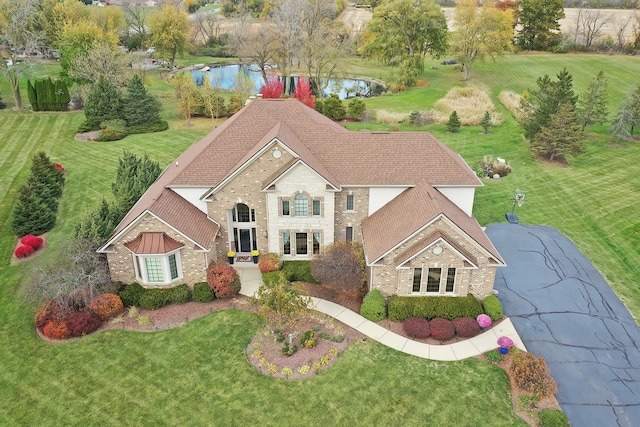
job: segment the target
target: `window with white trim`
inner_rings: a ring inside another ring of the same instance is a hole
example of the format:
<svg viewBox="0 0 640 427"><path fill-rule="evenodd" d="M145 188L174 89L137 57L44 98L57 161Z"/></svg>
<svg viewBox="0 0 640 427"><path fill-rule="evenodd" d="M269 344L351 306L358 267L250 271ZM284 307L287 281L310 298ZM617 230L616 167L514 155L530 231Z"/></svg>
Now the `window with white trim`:
<svg viewBox="0 0 640 427"><path fill-rule="evenodd" d="M290 233L288 232L284 232L282 233L283 251L283 255L291 255L291 246Z"/></svg>
<svg viewBox="0 0 640 427"><path fill-rule="evenodd" d="M300 193L295 196L294 201L294 212L295 216L308 216L308 200L307 195L303 193Z"/></svg>
<svg viewBox="0 0 640 427"><path fill-rule="evenodd" d="M136 274L136 278L143 283L154 284L170 284L182 278L182 270L180 252L176 251L168 254L152 255L134 255L135 259Z"/></svg>
<svg viewBox="0 0 640 427"><path fill-rule="evenodd" d="M412 293L436 293L440 294L447 293L454 293L455 289L456 274L457 272L456 268L448 268L444 269L440 268L428 268L425 279L422 268L413 268Z"/></svg>
<svg viewBox="0 0 640 427"><path fill-rule="evenodd" d="M346 196L346 210L349 211L353 211L354 209L354 195L349 194L349 195Z"/></svg>

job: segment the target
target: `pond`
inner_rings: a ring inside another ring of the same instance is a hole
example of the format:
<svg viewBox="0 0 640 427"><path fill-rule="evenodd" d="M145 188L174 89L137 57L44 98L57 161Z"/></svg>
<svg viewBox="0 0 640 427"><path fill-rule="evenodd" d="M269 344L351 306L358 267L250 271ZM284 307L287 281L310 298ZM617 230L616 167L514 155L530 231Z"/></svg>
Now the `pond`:
<svg viewBox="0 0 640 427"><path fill-rule="evenodd" d="M194 80L199 87L203 84L205 74L208 75L212 86L228 90L234 89L236 82L237 74L241 71L248 75L254 85L254 93L258 93L259 89L265 83L262 74L257 66L251 66L245 65L234 64L230 65L217 65L203 68L208 71L196 70L191 71ZM324 97L328 97L332 93L337 93L340 99L348 99L356 96L363 97L368 97L382 94L386 89L382 84L372 81L344 78L346 79L329 79L327 87L323 92ZM281 80L288 78L289 82L290 92L293 92L299 77L280 77Z"/></svg>

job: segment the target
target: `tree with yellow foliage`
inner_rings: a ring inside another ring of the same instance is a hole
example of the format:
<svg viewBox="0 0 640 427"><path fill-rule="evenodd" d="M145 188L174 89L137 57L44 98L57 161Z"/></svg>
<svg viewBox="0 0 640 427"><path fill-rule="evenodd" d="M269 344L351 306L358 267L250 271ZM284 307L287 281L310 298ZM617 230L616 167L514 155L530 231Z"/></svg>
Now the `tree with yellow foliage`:
<svg viewBox="0 0 640 427"><path fill-rule="evenodd" d="M160 11L149 18L149 24L152 35L152 43L156 48L159 55L169 60L170 68L173 69L175 61L176 55L182 53L187 42L190 30L186 12L173 5L168 4L162 7Z"/></svg>

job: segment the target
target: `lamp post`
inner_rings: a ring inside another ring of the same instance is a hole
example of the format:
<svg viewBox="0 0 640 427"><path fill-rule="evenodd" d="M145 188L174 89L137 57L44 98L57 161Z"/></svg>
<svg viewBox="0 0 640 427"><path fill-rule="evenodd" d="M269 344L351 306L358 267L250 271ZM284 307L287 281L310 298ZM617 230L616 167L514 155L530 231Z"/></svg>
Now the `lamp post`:
<svg viewBox="0 0 640 427"><path fill-rule="evenodd" d="M512 210L510 213L506 213L505 215L509 223L518 224L518 219L515 213L516 203L519 208L523 205L526 193L526 192L525 192L518 189L514 190L515 194L513 201Z"/></svg>

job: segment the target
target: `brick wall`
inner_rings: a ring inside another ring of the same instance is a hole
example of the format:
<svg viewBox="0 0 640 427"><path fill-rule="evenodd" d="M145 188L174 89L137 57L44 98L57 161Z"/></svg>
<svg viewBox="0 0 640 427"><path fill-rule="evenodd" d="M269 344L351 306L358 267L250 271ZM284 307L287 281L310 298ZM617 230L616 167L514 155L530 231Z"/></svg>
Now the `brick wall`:
<svg viewBox="0 0 640 427"><path fill-rule="evenodd" d="M342 191L335 194L335 223L334 239L337 241L344 241L346 236L346 227L350 226L353 227L353 241L362 243L362 236L361 223L368 216L369 198L369 189L366 187L342 187ZM347 201L347 195L354 195L354 209L348 212L346 208Z"/></svg>

